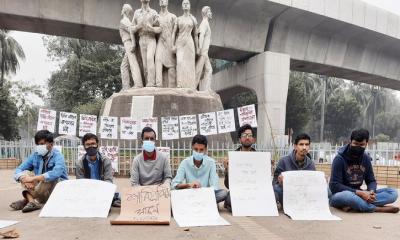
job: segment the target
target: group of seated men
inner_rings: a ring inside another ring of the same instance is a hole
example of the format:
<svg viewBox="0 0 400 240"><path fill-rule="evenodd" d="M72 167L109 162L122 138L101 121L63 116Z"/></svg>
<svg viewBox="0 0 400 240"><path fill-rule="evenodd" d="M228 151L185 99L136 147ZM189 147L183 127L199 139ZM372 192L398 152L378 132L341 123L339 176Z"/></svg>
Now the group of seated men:
<svg viewBox="0 0 400 240"><path fill-rule="evenodd" d="M166 184L175 190L192 188L211 187L215 190L216 203L224 202L224 206L228 211L232 211L230 195L228 190L220 188L215 159L207 155L207 138L202 135L195 135L192 140L192 154L180 163L176 176L172 178L170 163L167 156L156 149L156 133L151 127L144 127L141 133L142 152L132 160L130 172L130 181L132 186L141 186ZM369 138L369 132L363 128L352 132L349 144L339 149L337 156L333 160L328 192L331 206L347 211L397 213L400 208L386 205L397 201L397 190L389 188L378 189L369 155L365 151ZM35 135L36 150L16 169L14 179L21 183L23 188L22 195L24 199L11 203L10 208L24 212L30 212L41 208L48 199L57 182L68 179L64 158L61 152L53 147L54 141L52 133L46 130L40 130ZM276 200L279 206L283 207L283 172L288 171L306 170L315 171L315 165L309 153L311 138L306 134L300 134L295 138L293 151L279 161L274 172L273 184ZM86 153L76 164L76 179L86 178L113 183L113 171L110 160L99 152L99 141L96 135L88 133L81 139ZM256 151L254 145L256 140L255 131L250 125L243 125L238 130L238 136L240 147L235 151ZM225 158L223 163L225 170L224 186L229 190L229 159ZM121 206L120 196L116 192L111 206L117 207ZM362 190L364 181L366 185L366 190Z"/></svg>

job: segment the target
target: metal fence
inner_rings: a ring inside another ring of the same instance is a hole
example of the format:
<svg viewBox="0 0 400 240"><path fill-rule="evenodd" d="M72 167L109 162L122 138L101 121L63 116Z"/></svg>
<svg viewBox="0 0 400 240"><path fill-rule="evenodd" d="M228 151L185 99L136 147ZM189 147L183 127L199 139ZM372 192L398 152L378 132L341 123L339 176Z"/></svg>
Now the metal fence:
<svg viewBox="0 0 400 240"><path fill-rule="evenodd" d="M136 140L131 141L125 140L107 140L101 139L99 144L102 146L119 146L119 152L118 154L119 158L118 165L119 171L117 175L124 176L129 176L130 166L132 159L142 151L140 141ZM23 160L27 158L33 151L35 146L34 142L26 141L10 142L0 141L0 159L11 159L13 158ZM395 166L400 166L400 150L399 146L388 148L381 147L379 150L376 144L367 148L367 153L372 157L374 165ZM169 141L159 141L157 146L170 148L170 156L171 168L174 175L179 165L182 160L191 155L191 142L176 143ZM80 140L62 139L54 141L56 146L61 146L63 155L64 155L69 173L73 173L78 156ZM223 165L223 159L227 156L229 151L233 151L239 146L236 144L231 144L216 142L210 142L208 148L208 155L216 160L218 173L222 174L224 170ZM325 144L312 144L310 151L310 155L315 163L323 163L330 164L334 158L338 149L342 146L332 146ZM256 146L258 151L271 152L272 159L272 167L282 156L286 155L292 150L292 146L282 146L278 148Z"/></svg>

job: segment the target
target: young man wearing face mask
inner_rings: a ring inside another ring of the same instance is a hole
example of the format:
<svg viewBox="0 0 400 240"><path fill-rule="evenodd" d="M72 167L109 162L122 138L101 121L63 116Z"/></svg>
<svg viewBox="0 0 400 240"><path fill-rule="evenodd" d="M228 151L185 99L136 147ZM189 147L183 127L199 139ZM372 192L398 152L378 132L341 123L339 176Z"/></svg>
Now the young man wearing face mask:
<svg viewBox="0 0 400 240"><path fill-rule="evenodd" d="M15 171L14 179L22 184L24 188L22 194L24 199L12 203L10 207L16 210L22 210L22 212L29 212L40 209L42 206L48 199L55 186L59 180L67 180L68 177L65 165L64 157L61 152L53 148L54 137L52 133L47 130L41 130L36 133L34 138L36 146L35 152L30 155Z"/></svg>
<svg viewBox="0 0 400 240"><path fill-rule="evenodd" d="M245 124L239 128L237 133L240 145L241 146L236 149L236 151L248 151L252 152L257 150L251 146L256 142L255 130L249 124ZM229 160L226 156L223 163L224 164L225 172L224 184L227 189L229 189ZM231 203L230 194L228 191L228 194L224 203L224 207L229 211L232 212L231 207Z"/></svg>
<svg viewBox="0 0 400 240"><path fill-rule="evenodd" d="M371 162L372 159L365 152L369 138L369 132L364 129L359 129L351 132L351 143L339 149L338 153L334 159L332 164L330 184L329 185L333 195L330 200L330 206L338 208L347 211L353 210L360 212L376 212L395 213L399 212L399 207L385 205L395 202L398 195L397 190L388 188L377 189L377 183L375 179ZM361 187L365 180L367 189L362 191Z"/></svg>
<svg viewBox="0 0 400 240"><path fill-rule="evenodd" d="M97 136L91 133L86 133L82 139L82 143L85 149L86 153L82 158L77 160L75 172L77 179L91 179L105 181L113 184L113 172L111 160L105 156L101 154L98 150L99 146L98 143L99 141ZM112 204L113 207L121 207L121 201L118 193L115 193L114 198Z"/></svg>
<svg viewBox="0 0 400 240"><path fill-rule="evenodd" d="M156 150L155 144L156 138L156 134L154 130L149 127L145 127L142 131L141 135L143 151L133 159L130 173L131 175L130 181L132 186L144 186L151 185L170 184L172 177L170 165L169 160L166 155L161 152Z"/></svg>
<svg viewBox="0 0 400 240"><path fill-rule="evenodd" d="M196 135L192 140L192 156L185 159L180 163L177 173L175 177L172 181L172 189L182 189L193 188L210 187L214 188L216 200L217 203L221 202L225 200L228 192L224 189L219 189L219 178L216 171L216 167L215 160L210 157L206 155L207 151L207 138L202 135Z"/></svg>
<svg viewBox="0 0 400 240"><path fill-rule="evenodd" d="M273 185L276 200L282 208L283 204L283 177L282 173L286 171L307 170L314 171L316 170L315 165L311 158L309 154L310 145L311 143L311 139L309 135L303 133L296 136L294 143L294 149L289 155L285 156L279 160L278 164L274 172Z"/></svg>

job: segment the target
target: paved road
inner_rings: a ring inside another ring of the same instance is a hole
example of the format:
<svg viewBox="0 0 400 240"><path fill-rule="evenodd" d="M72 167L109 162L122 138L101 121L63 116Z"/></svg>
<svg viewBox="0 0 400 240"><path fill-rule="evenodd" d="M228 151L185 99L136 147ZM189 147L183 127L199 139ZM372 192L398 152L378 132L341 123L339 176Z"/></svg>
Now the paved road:
<svg viewBox="0 0 400 240"><path fill-rule="evenodd" d="M25 214L13 211L8 207L9 203L20 197L20 185L12 181L12 170L0 170L0 219L21 221L17 225L0 231L15 228L21 235L20 239L34 240L39 239L65 240L107 239L119 239L123 240L142 239L150 240L155 239L175 239L179 240L194 239L210 239L214 240L223 239L242 240L261 239L265 240L290 239L296 240L347 239L373 240L382 239L400 239L400 214L383 214L379 213L369 214L346 213L332 209L333 213L343 219L342 221L327 222L317 221L293 221L282 213L277 217L234 217L220 206L220 214L233 225L229 226L191 228L187 231L178 227L173 219L170 226L111 226L109 221L117 217L120 209L112 209L109 219L68 219L38 218L39 211ZM117 186L122 187L129 185L128 179L116 179Z"/></svg>

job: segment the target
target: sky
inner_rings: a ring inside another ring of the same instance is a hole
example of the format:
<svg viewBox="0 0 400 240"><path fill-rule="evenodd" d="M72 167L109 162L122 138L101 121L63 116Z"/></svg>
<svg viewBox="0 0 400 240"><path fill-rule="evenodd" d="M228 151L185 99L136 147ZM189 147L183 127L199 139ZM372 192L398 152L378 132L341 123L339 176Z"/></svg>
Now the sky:
<svg viewBox="0 0 400 240"><path fill-rule="evenodd" d="M15 81L19 81L28 82L34 84L41 85L46 92L47 81L51 74L51 72L57 69L58 63L56 62L52 62L47 56L47 52L42 40L42 35L33 33L13 31L11 34L20 44L24 50L26 56L26 60L20 63L20 68L16 75L9 77ZM400 15L400 0L362 0L376 6L394 13ZM38 98L33 100L35 104L43 105L43 100Z"/></svg>

